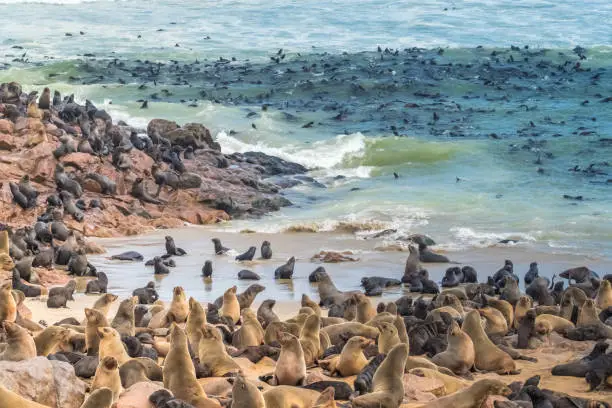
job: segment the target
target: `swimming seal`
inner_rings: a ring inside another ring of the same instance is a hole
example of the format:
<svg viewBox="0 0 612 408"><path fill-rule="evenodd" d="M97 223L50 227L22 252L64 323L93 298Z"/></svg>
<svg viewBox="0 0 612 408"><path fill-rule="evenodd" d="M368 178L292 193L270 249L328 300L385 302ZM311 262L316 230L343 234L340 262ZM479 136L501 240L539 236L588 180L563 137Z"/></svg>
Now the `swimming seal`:
<svg viewBox="0 0 612 408"><path fill-rule="evenodd" d="M212 241L214 245L214 251L215 255L222 255L229 251L229 248L224 247L221 243L220 239L216 238L213 238Z"/></svg>
<svg viewBox="0 0 612 408"><path fill-rule="evenodd" d="M169 236L165 236L165 245L166 251L168 255L172 255L181 256L186 255L186 252L181 248L177 248L174 241L173 237Z"/></svg>
<svg viewBox="0 0 612 408"><path fill-rule="evenodd" d="M272 252L271 245L269 241L263 241L261 248L261 258L264 259L268 260L272 258Z"/></svg>
<svg viewBox="0 0 612 408"><path fill-rule="evenodd" d="M207 260L202 268L202 276L206 278L211 278L213 273L212 262L209 260Z"/></svg>
<svg viewBox="0 0 612 408"><path fill-rule="evenodd" d="M295 263L295 258L291 257L285 264L279 267L275 270L274 275L275 279L291 279L293 275Z"/></svg>
<svg viewBox="0 0 612 408"><path fill-rule="evenodd" d="M240 261L252 261L255 255L256 251L256 247L252 246L244 253L235 257L235 260Z"/></svg>

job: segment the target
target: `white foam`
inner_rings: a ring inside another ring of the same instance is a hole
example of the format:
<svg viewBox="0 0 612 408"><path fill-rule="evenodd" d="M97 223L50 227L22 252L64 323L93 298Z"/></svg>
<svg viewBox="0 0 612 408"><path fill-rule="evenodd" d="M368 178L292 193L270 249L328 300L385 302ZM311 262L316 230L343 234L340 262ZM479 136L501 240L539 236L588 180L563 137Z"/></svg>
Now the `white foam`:
<svg viewBox="0 0 612 408"><path fill-rule="evenodd" d="M271 146L263 142L258 142L254 144L247 143L229 135L225 132L219 132L216 137L222 148L222 153L243 153L249 151L257 151L282 158L286 160L301 164L311 169L321 168L326 169L338 168L346 160L351 157L362 157L366 147L366 137L360 133L345 135L339 135L334 138L313 143L309 145L303 144L297 145L293 144L280 147ZM353 169L353 174L368 177L371 169L365 167ZM344 170L337 174L346 174Z"/></svg>

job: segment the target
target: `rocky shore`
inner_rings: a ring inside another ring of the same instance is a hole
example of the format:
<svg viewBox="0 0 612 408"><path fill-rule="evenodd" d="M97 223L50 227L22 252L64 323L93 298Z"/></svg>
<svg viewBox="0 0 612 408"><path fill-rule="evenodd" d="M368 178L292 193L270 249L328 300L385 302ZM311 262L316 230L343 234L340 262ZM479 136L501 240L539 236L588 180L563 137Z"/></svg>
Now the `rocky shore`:
<svg viewBox="0 0 612 408"><path fill-rule="evenodd" d="M303 166L259 153L223 155L204 124L191 123L180 126L174 122L161 119L152 120L146 129L136 129L121 121L116 123L104 110L97 109L89 100L84 106L76 103L73 96L62 98L57 92L51 101L50 91L45 88L38 103L36 90L27 95L17 83L5 83L0 86L0 177L2 184L0 199L0 222L15 228L32 226L41 215L48 213L55 194L61 192L56 175L60 171L80 185L80 194L71 198L83 215L72 216L68 214L63 218L68 226L86 236L103 237L138 234L153 228L176 227L187 222L193 224L209 224L237 217L255 217L291 204L281 193L281 185L264 180L272 176L286 177L307 172ZM17 183L28 175L30 186L38 192L37 199L23 207L17 205L9 183Z"/></svg>

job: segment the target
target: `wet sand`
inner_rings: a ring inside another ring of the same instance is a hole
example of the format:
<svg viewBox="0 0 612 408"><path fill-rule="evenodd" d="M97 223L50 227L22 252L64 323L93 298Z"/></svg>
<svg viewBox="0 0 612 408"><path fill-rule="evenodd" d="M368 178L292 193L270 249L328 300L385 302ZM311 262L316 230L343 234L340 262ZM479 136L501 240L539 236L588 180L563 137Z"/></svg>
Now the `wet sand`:
<svg viewBox="0 0 612 408"><path fill-rule="evenodd" d="M236 284L240 293L255 281L237 280L237 273L243 269L252 270L261 276L260 284L266 286L266 291L260 294L257 300L273 298L279 301L299 300L303 292L317 299L317 286L308 282L308 275L320 265L326 268L339 290L358 290L363 276L380 276L400 279L403 273L407 252L391 251L381 251L380 248L389 244L381 239L357 239L351 234L327 233L282 233L278 234L221 232L215 227L190 226L179 229L160 230L136 237L104 239L94 241L106 248L107 253L90 257L90 261L109 276L109 291L123 297L131 294L132 290L154 280L161 298L170 301L172 288L179 285L184 287L190 295L203 302L210 302L222 295L224 290ZM521 278L528 269L531 262L538 262L541 276L551 277L570 267L585 265L603 275L612 271L612 260L586 258L582 256L558 255L536 252L520 244L512 246L505 245L461 252L449 252L445 254L453 261L474 266L478 272L480 282L503 266L504 259L511 259L514 263L516 272ZM107 259L112 255L131 250L140 252L146 260L165 253L164 235L172 235L177 246L187 250L188 256L173 257L177 265L167 276L153 277L153 267L145 267L143 262L124 262ZM351 251L358 262L324 263L310 259L322 250L331 251ZM292 256L297 257L293 280L274 280L274 270ZM433 280L440 282L450 264L424 264ZM233 249L231 255L217 256L213 253L212 237L219 237L225 246ZM245 252L251 246L257 246L257 252L253 262L238 262L234 260L235 255ZM205 283L200 271L206 260L213 260L213 283ZM261 260L259 247L264 240L272 242L273 256L271 260ZM382 299L394 299L410 292L406 288L394 287L385 290Z"/></svg>

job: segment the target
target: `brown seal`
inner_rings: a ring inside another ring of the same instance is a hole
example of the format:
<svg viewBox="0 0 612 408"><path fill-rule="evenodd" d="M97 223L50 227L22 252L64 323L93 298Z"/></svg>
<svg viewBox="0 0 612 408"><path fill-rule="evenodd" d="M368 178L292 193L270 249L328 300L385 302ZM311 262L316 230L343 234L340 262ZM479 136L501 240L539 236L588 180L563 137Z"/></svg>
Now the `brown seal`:
<svg viewBox="0 0 612 408"><path fill-rule="evenodd" d="M264 340L264 331L255 314L250 308L242 310L241 314L242 318L242 324L240 328L233 333L232 340L232 345L238 349L242 349L251 346L258 346L262 344Z"/></svg>
<svg viewBox="0 0 612 408"><path fill-rule="evenodd" d="M507 327L508 328L512 327L514 320L514 309L512 305L508 302L506 300L502 300L491 297L486 297L487 301L487 305L498 310L502 314L506 321ZM520 297L517 302L517 306L520 299Z"/></svg>
<svg viewBox="0 0 612 408"><path fill-rule="evenodd" d="M519 328L521 319L526 315L527 311L533 307L533 300L528 296L521 296L517 302L515 306L514 315L514 319L513 326L515 330Z"/></svg>
<svg viewBox="0 0 612 408"><path fill-rule="evenodd" d="M465 375L469 373L474 364L475 354L474 345L469 335L464 332L459 326L456 321L452 321L447 337L448 344L446 350L432 357L431 361L438 366L447 368L457 375Z"/></svg>
<svg viewBox="0 0 612 408"><path fill-rule="evenodd" d="M303 293L301 300L301 306L304 307L309 307L320 317L322 313L320 306L315 302L307 295Z"/></svg>
<svg viewBox="0 0 612 408"><path fill-rule="evenodd" d="M376 310L368 298L364 295L358 295L357 298L358 301L357 306L357 311L356 320L361 323L366 323L377 315Z"/></svg>
<svg viewBox="0 0 612 408"><path fill-rule="evenodd" d="M465 388L470 384L466 381L458 378L457 377L442 373L437 370L419 367L409 370L409 373L420 377L432 379L441 381L444 385L438 392L432 391L432 393L438 397L442 397L456 392Z"/></svg>
<svg viewBox="0 0 612 408"><path fill-rule="evenodd" d="M485 331L489 336L493 336L497 335L504 336L508 331L508 326L507 321L503 314L497 309L492 307L485 307L478 310L481 316L485 318L486 322Z"/></svg>
<svg viewBox="0 0 612 408"><path fill-rule="evenodd" d="M374 327L356 322L348 322L344 323L332 325L322 328L321 331L327 333L332 344L338 343L341 339L341 335L346 334L350 336L362 336L367 338L376 339L380 332L376 327Z"/></svg>
<svg viewBox="0 0 612 408"><path fill-rule="evenodd" d="M115 329L122 336L135 336L135 321L134 308L138 302L138 297L134 296L124 300L120 304L116 314L111 323L111 327Z"/></svg>
<svg viewBox="0 0 612 408"><path fill-rule="evenodd" d="M330 386L323 390L315 402L312 406L312 408L337 408L335 401L335 391L334 387Z"/></svg>
<svg viewBox="0 0 612 408"><path fill-rule="evenodd" d="M279 322L280 320L273 310L272 310L276 303L276 301L271 299L267 299L262 302L257 311L257 317L261 324L262 324L262 328L267 329L268 325L273 322Z"/></svg>
<svg viewBox="0 0 612 408"><path fill-rule="evenodd" d="M256 385L246 379L241 375L237 375L234 380L234 383L232 389L232 403L231 408L266 408L264 397Z"/></svg>
<svg viewBox="0 0 612 408"><path fill-rule="evenodd" d="M611 306L612 306L612 286L609 280L602 280L595 299L596 305L599 309L604 310Z"/></svg>
<svg viewBox="0 0 612 408"><path fill-rule="evenodd" d="M92 308L101 312L104 316L108 316L108 313L112 305L118 298L118 296L111 294L107 293L99 297L94 304Z"/></svg>
<svg viewBox="0 0 612 408"><path fill-rule="evenodd" d="M306 376L306 364L304 358L304 353L302 347L298 338L292 334L281 332L278 339L281 345L281 351L275 366L274 375L274 385L289 385L291 386L302 385Z"/></svg>
<svg viewBox="0 0 612 408"><path fill-rule="evenodd" d="M122 387L118 364L117 360L111 356L106 356L100 360L91 387L92 391L105 387L111 390L113 396L112 397L113 402L117 400L122 391Z"/></svg>
<svg viewBox="0 0 612 408"><path fill-rule="evenodd" d="M359 336L355 336L350 338L344 346L339 357L336 357L335 367L331 366L330 369L332 375L336 373L343 377L347 377L359 374L364 368L368 364L368 360L362 351L373 343L373 340Z"/></svg>
<svg viewBox="0 0 612 408"><path fill-rule="evenodd" d="M299 388L291 386L280 385L267 390L263 394L266 408L312 408L313 405L317 400L320 394L319 392L312 390L303 388Z"/></svg>
<svg viewBox="0 0 612 408"><path fill-rule="evenodd" d="M98 328L110 326L106 318L102 313L98 311L93 309L85 308L86 324L85 334L86 342L86 348L89 355L94 355L98 354L99 348L100 338L98 335Z"/></svg>
<svg viewBox="0 0 612 408"><path fill-rule="evenodd" d="M386 408L399 407L404 397L404 387L403 378L406 362L408 355L408 347L404 344L397 344L389 353L385 358L376 371L372 380L372 392L368 394L358 396L351 401L354 408L375 408L384 407Z"/></svg>
<svg viewBox="0 0 612 408"><path fill-rule="evenodd" d="M301 327L296 323L291 323L278 321L270 323L267 327L264 334L264 344L271 345L278 341L278 337L281 332L287 332L292 334L297 337L300 335Z"/></svg>
<svg viewBox="0 0 612 408"><path fill-rule="evenodd" d="M558 316L546 314L541 314L536 317L534 329L538 335L548 335L554 331L561 334L565 334L567 330L573 329L575 327L573 323L568 320Z"/></svg>
<svg viewBox="0 0 612 408"><path fill-rule="evenodd" d="M240 306L236 294L237 286L233 286L226 290L223 296L223 304L220 310L220 315L225 316L231 319L235 324L239 321L240 317Z"/></svg>
<svg viewBox="0 0 612 408"><path fill-rule="evenodd" d="M479 312L475 309L466 314L463 324L462 329L465 333L469 335L474 345L475 355L474 367L479 370L496 372L499 374L508 374L517 372L516 365L510 356L495 345L488 337L483 328Z"/></svg>
<svg viewBox="0 0 612 408"><path fill-rule="evenodd" d="M612 338L612 328L601 321L598 316L598 312L595 306L595 301L592 299L587 299L582 306L577 320L576 327L598 326L607 338Z"/></svg>
<svg viewBox="0 0 612 408"><path fill-rule="evenodd" d="M43 405L33 401L24 398L18 394L8 389L4 386L0 384L0 401L2 401L1 406L9 408L48 408L48 405ZM101 405L95 408L110 408L110 404L106 407ZM82 408L86 405L84 405L80 408Z"/></svg>
<svg viewBox="0 0 612 408"><path fill-rule="evenodd" d="M99 358L101 362L106 356L111 356L115 358L120 365L126 362L130 359L122 342L120 334L114 329L110 327L102 327L97 329L98 335L100 337L99 350Z"/></svg>
<svg viewBox="0 0 612 408"><path fill-rule="evenodd" d="M172 392L175 398L184 400L198 408L205 408L220 407L220 404L214 400L208 398L202 387L196 378L195 368L190 356L187 336L184 330L179 327L176 323L172 323L169 336L171 348L164 362L163 371L163 384L165 388Z"/></svg>
<svg viewBox="0 0 612 408"><path fill-rule="evenodd" d="M3 321L3 326L7 336L7 346L1 354L0 352L0 360L5 361L20 361L27 360L37 357L36 346L33 338L26 330L15 323L8 321Z"/></svg>
<svg viewBox="0 0 612 408"><path fill-rule="evenodd" d="M11 322L15 322L17 314L17 304L11 292L12 290L12 286L11 282L7 282L0 287L0 322L7 321Z"/></svg>
<svg viewBox="0 0 612 408"><path fill-rule="evenodd" d="M378 326L379 328L380 334L378 338L378 352L381 354L388 354L391 349L401 342L396 328L394 323L383 322Z"/></svg>
<svg viewBox="0 0 612 408"><path fill-rule="evenodd" d="M313 364L321 357L323 350L321 349L320 328L320 317L313 313L307 317L301 330L299 340L303 351L305 363L308 367Z"/></svg>
<svg viewBox="0 0 612 408"><path fill-rule="evenodd" d="M162 381L163 379L162 368L153 360L147 357L137 357L130 360L120 366L119 371L122 386L127 389L132 385L139 382Z"/></svg>
<svg viewBox="0 0 612 408"><path fill-rule="evenodd" d="M51 104L51 98L50 89L47 87L45 87L40 97L39 96L38 107L41 109L49 109Z"/></svg>
<svg viewBox="0 0 612 408"><path fill-rule="evenodd" d="M400 341L405 344L409 346L409 340L405 323L403 317L399 315L397 315L394 320L394 324L397 330Z"/></svg>
<svg viewBox="0 0 612 408"><path fill-rule="evenodd" d="M113 393L110 389L106 388L99 388L90 394L83 404L80 408L110 408L113 403ZM31 408L27 406L23 408Z"/></svg>
<svg viewBox="0 0 612 408"><path fill-rule="evenodd" d="M49 326L35 336L34 340L38 357L39 356L47 356L55 352L56 348L67 338L70 333L70 330L59 326Z"/></svg>
<svg viewBox="0 0 612 408"><path fill-rule="evenodd" d="M189 314L186 321L185 330L187 334L189 342L193 350L197 350L198 348L201 335L201 331L207 323L206 314L203 307L200 302L191 297L189 299Z"/></svg>
<svg viewBox="0 0 612 408"><path fill-rule="evenodd" d="M173 297L167 316L168 323L176 322L177 323L185 323L189 312L189 307L188 302L186 298L185 292L183 288L179 286L173 288Z"/></svg>
<svg viewBox="0 0 612 408"><path fill-rule="evenodd" d="M440 398L422 405L417 406L414 408L444 408L455 407L459 408L478 407L482 406L487 398L491 395L497 395L506 396L510 395L511 391L503 382L493 379L482 379L474 383L469 387L448 396Z"/></svg>
<svg viewBox="0 0 612 408"><path fill-rule="evenodd" d="M213 377L222 377L228 374L232 374L240 371L240 367L228 354L222 339L221 332L214 326L207 324L201 330L201 335L198 350L198 354L200 361L200 365L210 371Z"/></svg>

